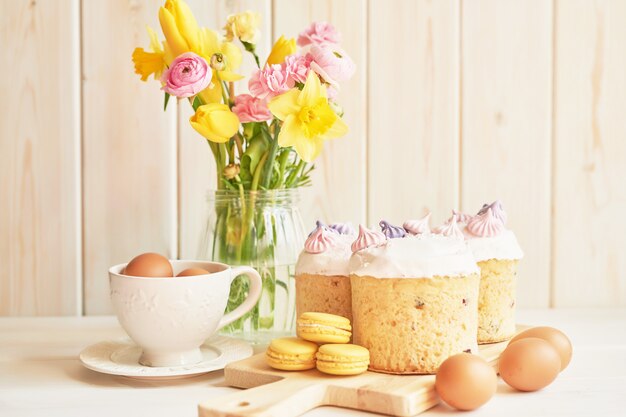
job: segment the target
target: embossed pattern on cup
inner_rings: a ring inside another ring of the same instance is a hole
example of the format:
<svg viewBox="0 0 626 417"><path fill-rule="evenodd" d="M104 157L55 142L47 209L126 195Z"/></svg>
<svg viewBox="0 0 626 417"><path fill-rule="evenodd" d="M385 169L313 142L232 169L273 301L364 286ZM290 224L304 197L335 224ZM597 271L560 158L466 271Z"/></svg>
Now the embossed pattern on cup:
<svg viewBox="0 0 626 417"><path fill-rule="evenodd" d="M203 268L211 274L184 277L162 278L130 277L121 274L126 264L112 266L109 271L111 296L112 303L120 323L129 335L142 349L141 364L149 366L172 366L198 363L203 359L199 346L219 328L240 317L252 308L260 297L261 279L253 268L244 267L232 268L227 265L213 262L189 261L171 261L175 274L187 268ZM224 317L224 313L232 280L239 274L247 274L251 282L249 295L239 308Z"/></svg>

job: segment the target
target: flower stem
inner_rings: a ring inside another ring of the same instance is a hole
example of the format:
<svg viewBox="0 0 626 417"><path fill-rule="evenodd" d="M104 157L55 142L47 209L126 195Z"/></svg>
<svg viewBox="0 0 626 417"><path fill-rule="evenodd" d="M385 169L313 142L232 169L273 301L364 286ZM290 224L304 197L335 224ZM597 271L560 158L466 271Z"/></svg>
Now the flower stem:
<svg viewBox="0 0 626 417"><path fill-rule="evenodd" d="M279 177L276 188L284 188L284 177L286 166L287 165L290 152L289 149L284 148L281 152L281 153L278 158L279 164Z"/></svg>
<svg viewBox="0 0 626 417"><path fill-rule="evenodd" d="M274 137L271 143L266 166L264 172L262 184L264 188L268 189L271 178L275 159L278 148L278 136L280 132L280 125L275 118L272 124L274 125Z"/></svg>
<svg viewBox="0 0 626 417"><path fill-rule="evenodd" d="M219 72L216 71L216 77L218 81L219 85L221 89L222 98L224 102L224 104L229 104L229 99L227 95L227 90L226 83L222 81L219 75Z"/></svg>
<svg viewBox="0 0 626 417"><path fill-rule="evenodd" d="M232 81L228 83L228 88L229 102L229 106L232 108L234 106L235 102L235 92L234 81L233 83Z"/></svg>
<svg viewBox="0 0 626 417"><path fill-rule="evenodd" d="M240 160L242 158L244 154L242 142L241 137L239 134L240 133L236 133L234 137L235 144L236 144Z"/></svg>
<svg viewBox="0 0 626 417"><path fill-rule="evenodd" d="M304 167L306 163L304 160L300 160L300 161L296 167L290 174L286 182L286 188L291 188L291 187Z"/></svg>
<svg viewBox="0 0 626 417"><path fill-rule="evenodd" d="M228 153L226 143L219 143L218 145L220 152L220 167L223 169L226 165Z"/></svg>
<svg viewBox="0 0 626 417"><path fill-rule="evenodd" d="M261 158L261 159L258 164L254 174L251 186L251 190L257 190L262 171L268 157L268 153L265 153Z"/></svg>

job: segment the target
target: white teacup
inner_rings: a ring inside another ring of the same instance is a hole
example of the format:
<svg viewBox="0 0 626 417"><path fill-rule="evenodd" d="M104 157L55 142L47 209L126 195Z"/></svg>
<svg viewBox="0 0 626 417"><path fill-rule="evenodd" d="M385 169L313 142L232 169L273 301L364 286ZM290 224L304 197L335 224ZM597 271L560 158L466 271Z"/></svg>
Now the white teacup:
<svg viewBox="0 0 626 417"><path fill-rule="evenodd" d="M109 271L111 298L114 309L121 325L142 350L139 362L147 366L176 366L197 363L203 359L200 347L204 341L221 328L236 320L252 309L260 297L262 285L261 276L251 267L231 267L225 264L205 261L194 261L172 260L172 265L175 275L187 268L203 268L211 274L171 278L135 277L121 274L127 264L114 265ZM230 291L230 285L234 278L242 274L247 275L250 281L250 288L248 296L241 305L231 312L224 314Z"/></svg>

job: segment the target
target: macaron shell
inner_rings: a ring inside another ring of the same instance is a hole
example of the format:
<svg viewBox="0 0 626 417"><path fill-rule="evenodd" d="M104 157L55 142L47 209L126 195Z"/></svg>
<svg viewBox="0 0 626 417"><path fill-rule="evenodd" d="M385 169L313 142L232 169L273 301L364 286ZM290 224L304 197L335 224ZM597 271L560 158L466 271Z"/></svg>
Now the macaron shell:
<svg viewBox="0 0 626 417"><path fill-rule="evenodd" d="M341 316L326 313L312 312L306 312L301 314L297 321L298 325L316 324L335 327L344 330L351 331L351 327L349 319Z"/></svg>
<svg viewBox="0 0 626 417"><path fill-rule="evenodd" d="M352 363L348 364L328 362L317 360L317 369L321 372L332 375L358 375L368 370L369 361Z"/></svg>
<svg viewBox="0 0 626 417"><path fill-rule="evenodd" d="M369 352L365 347L353 344L327 344L319 347L316 357L320 360L338 362L348 362L346 363L354 362L369 361Z"/></svg>
<svg viewBox="0 0 626 417"><path fill-rule="evenodd" d="M369 351L365 348L361 346L350 344L329 344L320 346L317 355L317 369L325 373L336 375L355 375L366 371L369 364Z"/></svg>
<svg viewBox="0 0 626 417"><path fill-rule="evenodd" d="M315 368L316 354L318 347L315 343L291 337L289 338L273 339L265 354L267 364L275 369L286 370L305 370Z"/></svg>
<svg viewBox="0 0 626 417"><path fill-rule="evenodd" d="M294 361L280 360L272 357L266 354L266 361L269 366L275 369L289 371L300 371L312 369L316 367L316 360L304 361Z"/></svg>
<svg viewBox="0 0 626 417"><path fill-rule="evenodd" d="M317 345L308 341L302 340L295 337L287 337L285 338L273 339L267 349L279 354L294 355L309 355L314 358L318 349Z"/></svg>
<svg viewBox="0 0 626 417"><path fill-rule="evenodd" d="M349 342L351 337L351 332L333 327L329 326L311 324L306 326L298 325L297 331L297 335L301 338L308 341L319 343L339 343L341 344Z"/></svg>

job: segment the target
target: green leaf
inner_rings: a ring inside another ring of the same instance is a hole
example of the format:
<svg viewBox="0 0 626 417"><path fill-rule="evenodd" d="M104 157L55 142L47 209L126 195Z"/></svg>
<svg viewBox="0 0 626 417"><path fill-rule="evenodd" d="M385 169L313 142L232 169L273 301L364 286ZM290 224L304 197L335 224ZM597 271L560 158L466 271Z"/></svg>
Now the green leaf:
<svg viewBox="0 0 626 417"><path fill-rule="evenodd" d="M198 107L200 107L202 104L198 96L195 96L192 103L192 108L193 106L194 111L197 111Z"/></svg>
<svg viewBox="0 0 626 417"><path fill-rule="evenodd" d="M247 42L241 41L246 51L253 53L255 52L255 44L254 44Z"/></svg>
<svg viewBox="0 0 626 417"><path fill-rule="evenodd" d="M164 102L164 111L166 111L168 103L170 98L170 94L166 92L165 91Z"/></svg>
<svg viewBox="0 0 626 417"><path fill-rule="evenodd" d="M281 281L277 279L276 282L276 283L278 286L283 288L287 294L289 294L289 290L287 284L282 281Z"/></svg>
<svg viewBox="0 0 626 417"><path fill-rule="evenodd" d="M255 136L249 141L248 146L241 160L242 167L245 165L249 170L250 173L254 173L259 162L262 156L268 148L269 142L263 133Z"/></svg>

